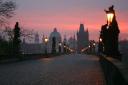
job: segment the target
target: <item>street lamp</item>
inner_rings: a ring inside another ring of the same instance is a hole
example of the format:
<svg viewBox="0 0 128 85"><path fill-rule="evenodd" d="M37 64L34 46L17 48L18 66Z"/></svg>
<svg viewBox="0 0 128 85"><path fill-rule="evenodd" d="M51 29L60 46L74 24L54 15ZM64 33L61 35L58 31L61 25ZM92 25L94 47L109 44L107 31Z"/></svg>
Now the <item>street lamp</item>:
<svg viewBox="0 0 128 85"><path fill-rule="evenodd" d="M100 38L99 41L102 42L102 38Z"/></svg>
<svg viewBox="0 0 128 85"><path fill-rule="evenodd" d="M93 42L93 52L95 53L96 44L97 43Z"/></svg>
<svg viewBox="0 0 128 85"><path fill-rule="evenodd" d="M100 36L99 40L98 49L98 51L100 54L104 52L104 48L102 38Z"/></svg>
<svg viewBox="0 0 128 85"><path fill-rule="evenodd" d="M62 44L63 43L59 42L59 46L62 46Z"/></svg>
<svg viewBox="0 0 128 85"><path fill-rule="evenodd" d="M96 46L96 43L93 43L93 46Z"/></svg>
<svg viewBox="0 0 128 85"><path fill-rule="evenodd" d="M66 53L66 45L64 44L63 48L63 52Z"/></svg>
<svg viewBox="0 0 128 85"><path fill-rule="evenodd" d="M113 12L109 11L106 12L107 16L107 27L108 29L113 20L114 14Z"/></svg>
<svg viewBox="0 0 128 85"><path fill-rule="evenodd" d="M62 44L63 43L59 42L59 53L61 53L61 48Z"/></svg>
<svg viewBox="0 0 128 85"><path fill-rule="evenodd" d="M45 54L47 54L47 48L48 38L46 37L44 38L45 48Z"/></svg>
<svg viewBox="0 0 128 85"><path fill-rule="evenodd" d="M65 44L64 47L65 48L66 48Z"/></svg>
<svg viewBox="0 0 128 85"><path fill-rule="evenodd" d="M114 6L113 5L109 7L108 10L105 10L107 19L107 24L103 25L102 25L100 34L99 43L99 50L98 48L99 52L106 54L104 55L106 55L114 57L120 56L119 50L118 47L118 42L120 30L119 29L118 24L116 20L116 15L115 17L116 14L115 13Z"/></svg>
<svg viewBox="0 0 128 85"><path fill-rule="evenodd" d="M49 38L45 37L45 40L44 40L46 44L48 43L48 39Z"/></svg>

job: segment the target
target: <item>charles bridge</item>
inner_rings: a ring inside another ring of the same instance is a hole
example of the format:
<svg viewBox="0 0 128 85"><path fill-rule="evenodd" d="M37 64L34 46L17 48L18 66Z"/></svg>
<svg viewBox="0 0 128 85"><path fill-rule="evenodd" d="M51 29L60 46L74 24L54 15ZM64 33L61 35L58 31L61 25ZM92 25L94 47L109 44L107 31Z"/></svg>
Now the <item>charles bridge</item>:
<svg viewBox="0 0 128 85"><path fill-rule="evenodd" d="M109 10L105 10L105 11L107 15L107 24L103 25L101 28L101 30L98 45L98 53L94 54L88 53L86 53L86 50L91 51L93 47L94 50L95 43L89 45L87 48L80 50L80 53L73 53L71 48L68 50L68 54L63 54L56 56L52 57L48 57L47 50L47 48L45 48L45 55L35 55L41 57L37 59L24 60L24 61L8 63L1 63L0 66L0 85L128 85L128 68L127 64L122 63L121 60L123 56L119 51L118 41L118 37L120 32L116 19L115 13L114 6L110 6ZM52 45L52 50L54 54L55 52L55 39L53 39L54 43ZM17 47L14 51L20 54L17 50ZM48 39L43 40L46 41L46 45L47 45ZM18 27L18 22L17 22L15 27Z"/></svg>

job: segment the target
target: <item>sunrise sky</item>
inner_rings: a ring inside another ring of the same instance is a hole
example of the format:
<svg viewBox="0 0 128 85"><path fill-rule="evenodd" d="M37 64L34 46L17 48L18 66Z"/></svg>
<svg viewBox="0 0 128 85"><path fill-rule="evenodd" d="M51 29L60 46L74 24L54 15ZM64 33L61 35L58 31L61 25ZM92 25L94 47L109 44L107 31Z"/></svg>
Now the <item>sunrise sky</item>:
<svg viewBox="0 0 128 85"><path fill-rule="evenodd" d="M101 26L102 25L106 23L106 16L104 10L105 9L106 9L113 4L115 7L117 19L121 32L121 39L127 38L128 39L128 17L128 0L14 0L17 4L16 15L10 20L10 24L13 28L16 21L19 21L21 26L25 29L33 29L38 32L47 35L49 35L51 31L52 32L54 27L56 27L58 30L62 35L62 37L65 33L67 36L71 36L75 34L79 27L79 24L82 23L86 26L84 27L89 29L90 39L94 39L97 40L99 35L99 33Z"/></svg>

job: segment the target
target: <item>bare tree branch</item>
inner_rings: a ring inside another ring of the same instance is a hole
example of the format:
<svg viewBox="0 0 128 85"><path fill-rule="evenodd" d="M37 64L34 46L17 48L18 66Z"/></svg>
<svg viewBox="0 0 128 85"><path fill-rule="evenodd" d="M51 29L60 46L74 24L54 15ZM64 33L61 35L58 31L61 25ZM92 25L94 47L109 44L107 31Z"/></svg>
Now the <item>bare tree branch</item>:
<svg viewBox="0 0 128 85"><path fill-rule="evenodd" d="M5 24L8 20L10 18L14 16L12 15L16 14L14 12L16 8L16 3L12 1L2 0L0 0L0 25L5 25Z"/></svg>

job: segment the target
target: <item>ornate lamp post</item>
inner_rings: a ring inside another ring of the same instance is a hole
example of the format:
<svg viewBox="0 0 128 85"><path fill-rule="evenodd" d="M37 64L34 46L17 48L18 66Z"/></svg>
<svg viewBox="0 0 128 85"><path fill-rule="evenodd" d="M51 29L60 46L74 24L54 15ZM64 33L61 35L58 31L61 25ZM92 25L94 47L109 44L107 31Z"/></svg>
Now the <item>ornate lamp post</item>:
<svg viewBox="0 0 128 85"><path fill-rule="evenodd" d="M97 43L93 42L93 50L95 54L96 48L96 44Z"/></svg>
<svg viewBox="0 0 128 85"><path fill-rule="evenodd" d="M46 37L44 38L45 48L45 54L47 54L47 48L48 38Z"/></svg>
<svg viewBox="0 0 128 85"><path fill-rule="evenodd" d="M108 29L111 24L113 20L114 14L113 12L109 11L106 12L107 16L107 25L108 25L107 27Z"/></svg>
<svg viewBox="0 0 128 85"><path fill-rule="evenodd" d="M62 44L63 43L59 42L59 53L61 53L61 50Z"/></svg>
<svg viewBox="0 0 128 85"><path fill-rule="evenodd" d="M96 46L96 43L94 41L93 46Z"/></svg>
<svg viewBox="0 0 128 85"><path fill-rule="evenodd" d="M89 45L88 48L88 53L91 53L91 45Z"/></svg>
<svg viewBox="0 0 128 85"><path fill-rule="evenodd" d="M101 36L99 39L98 50L98 51L100 54L104 52L104 51L103 47L104 49L103 44Z"/></svg>
<svg viewBox="0 0 128 85"><path fill-rule="evenodd" d="M66 46L64 42L63 48L63 52L66 53Z"/></svg>
<svg viewBox="0 0 128 85"><path fill-rule="evenodd" d="M105 54L109 56L111 56L115 58L120 59L120 53L118 47L118 39L120 31L118 25L116 18L115 9L114 11L114 6L113 5L107 10L105 10L107 17L107 24L106 24L101 27L100 38L102 38L103 52Z"/></svg>
<svg viewBox="0 0 128 85"><path fill-rule="evenodd" d="M100 38L99 41L102 42L102 38Z"/></svg>

